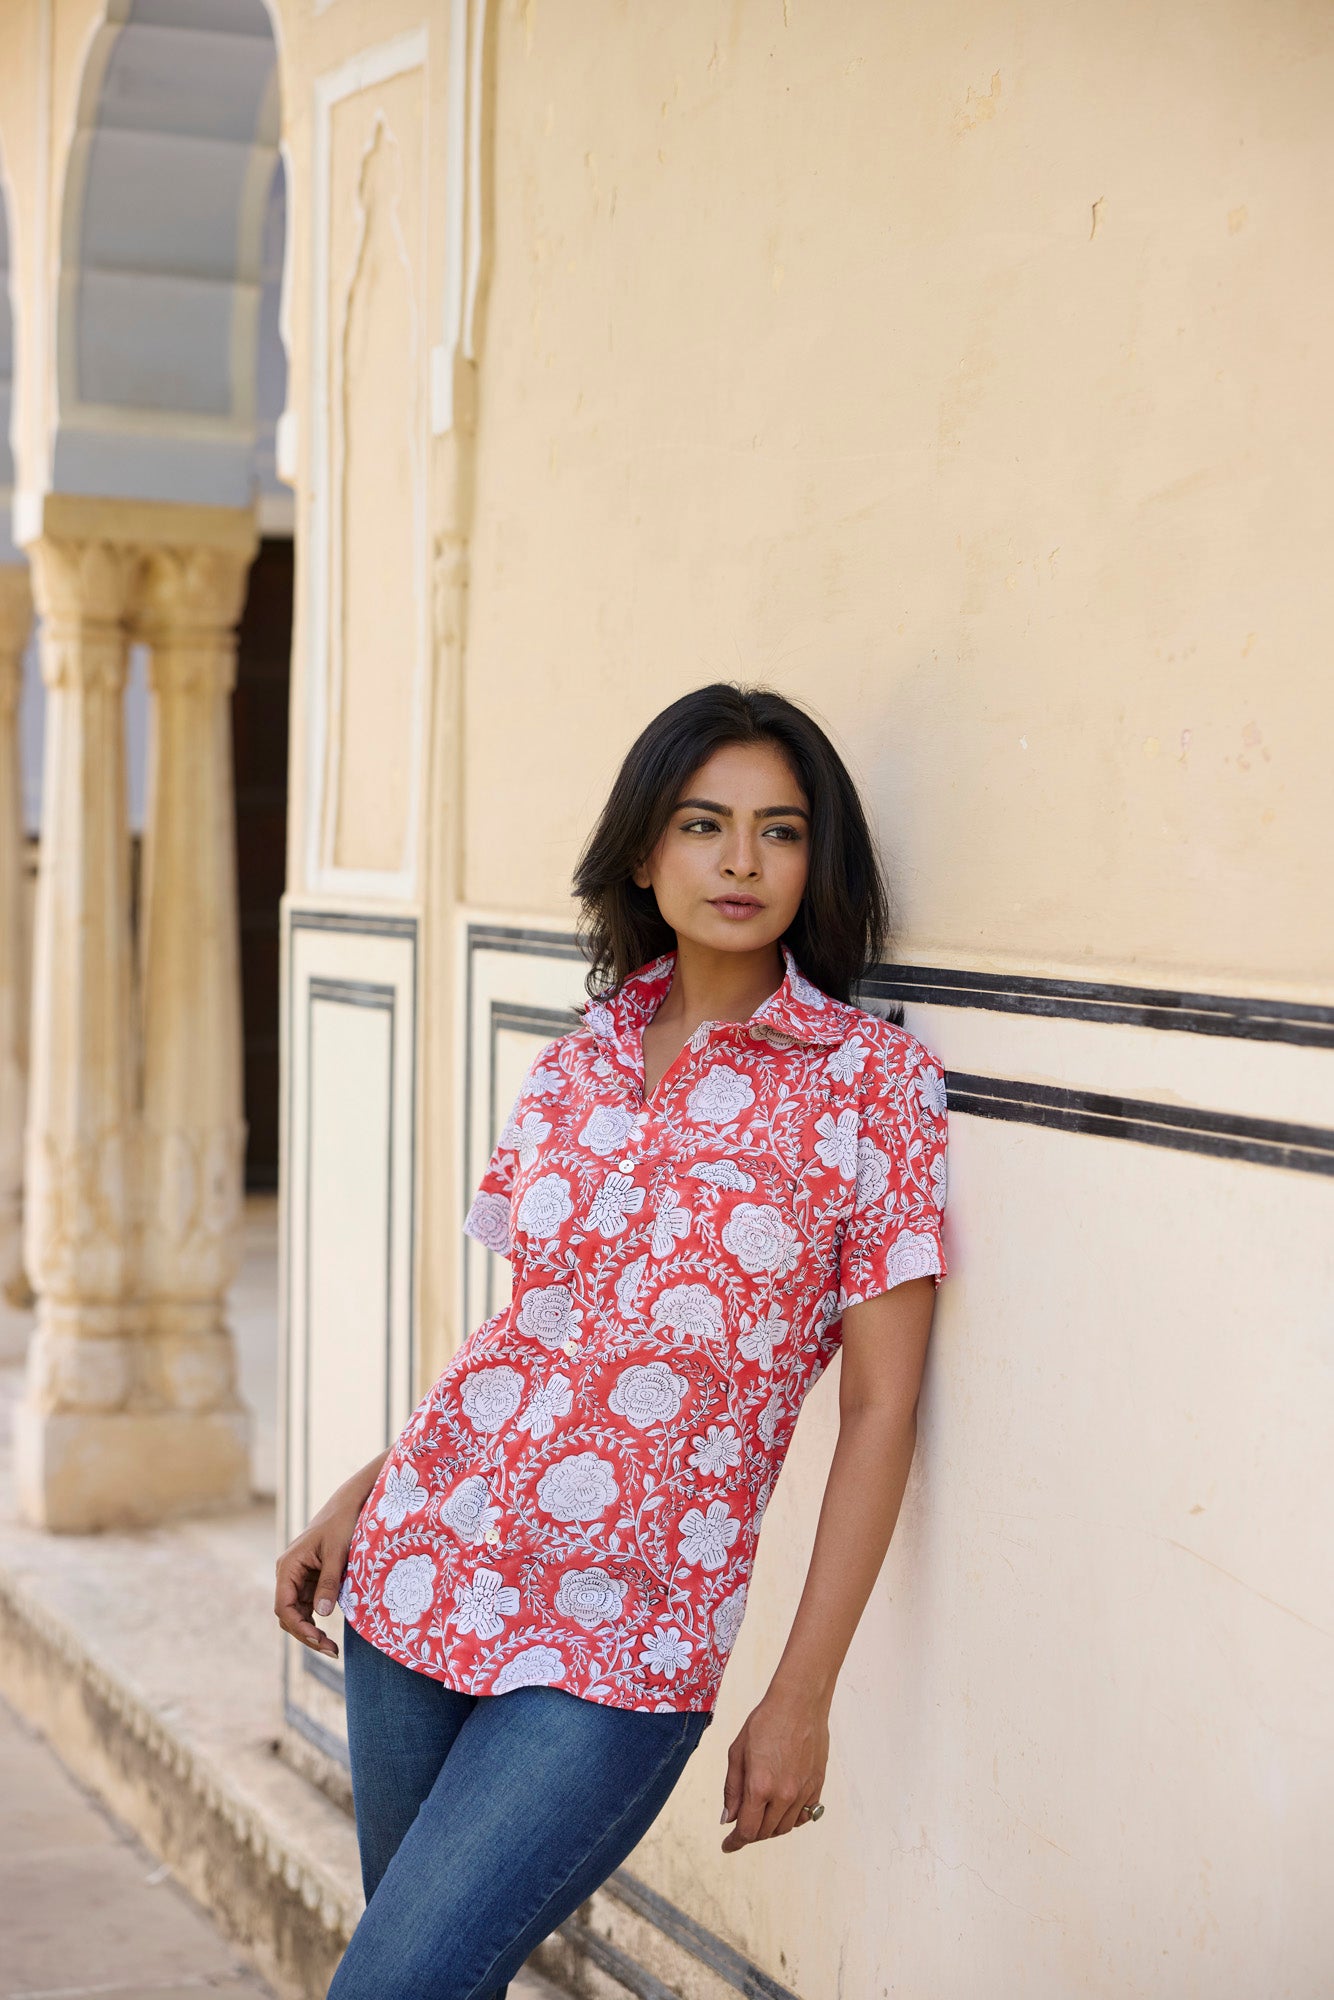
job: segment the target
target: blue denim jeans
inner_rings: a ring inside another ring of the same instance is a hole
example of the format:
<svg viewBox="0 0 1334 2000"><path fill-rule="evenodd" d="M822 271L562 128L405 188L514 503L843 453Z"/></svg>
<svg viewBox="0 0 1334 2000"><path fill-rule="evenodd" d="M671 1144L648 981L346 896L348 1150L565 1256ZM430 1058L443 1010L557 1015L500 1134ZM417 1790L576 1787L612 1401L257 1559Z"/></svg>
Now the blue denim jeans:
<svg viewBox="0 0 1334 2000"><path fill-rule="evenodd" d="M344 1658L349 1748L359 1850L367 1905L328 1991L328 2000L504 2000L508 1983L533 1950L619 1867L657 1817L713 1716L708 1710L652 1713L607 1706L553 1687L522 1687L497 1696L463 1694L394 1661L345 1624Z"/></svg>

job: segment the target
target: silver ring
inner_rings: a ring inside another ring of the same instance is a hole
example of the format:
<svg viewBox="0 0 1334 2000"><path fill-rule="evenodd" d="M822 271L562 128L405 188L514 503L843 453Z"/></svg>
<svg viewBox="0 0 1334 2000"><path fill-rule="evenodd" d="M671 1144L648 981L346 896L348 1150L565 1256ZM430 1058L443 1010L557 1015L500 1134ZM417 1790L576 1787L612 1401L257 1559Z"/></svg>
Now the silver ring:
<svg viewBox="0 0 1334 2000"><path fill-rule="evenodd" d="M823 1803L812 1805L808 1803L801 1808L802 1815L808 1815L812 1821L821 1816L825 1809Z"/></svg>

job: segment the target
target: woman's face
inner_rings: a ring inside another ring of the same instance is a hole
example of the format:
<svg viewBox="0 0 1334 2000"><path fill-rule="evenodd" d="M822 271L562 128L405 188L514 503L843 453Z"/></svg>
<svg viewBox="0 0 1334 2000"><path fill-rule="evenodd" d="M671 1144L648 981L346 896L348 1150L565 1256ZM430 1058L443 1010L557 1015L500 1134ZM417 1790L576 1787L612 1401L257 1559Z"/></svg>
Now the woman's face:
<svg viewBox="0 0 1334 2000"><path fill-rule="evenodd" d="M663 919L680 937L713 949L735 952L755 951L777 942L794 920L807 882L810 846L810 803L781 750L770 743L723 746L695 771L684 788L664 832L651 854L634 871L633 879L640 888L652 886Z"/></svg>

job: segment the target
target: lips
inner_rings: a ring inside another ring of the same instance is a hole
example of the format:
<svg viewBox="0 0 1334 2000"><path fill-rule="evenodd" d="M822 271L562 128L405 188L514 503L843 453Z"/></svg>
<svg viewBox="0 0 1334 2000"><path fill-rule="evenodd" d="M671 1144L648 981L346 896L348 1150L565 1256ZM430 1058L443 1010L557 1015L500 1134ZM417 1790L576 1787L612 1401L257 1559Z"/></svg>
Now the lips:
<svg viewBox="0 0 1334 2000"><path fill-rule="evenodd" d="M730 917L739 918L749 916L758 912L764 907L758 900L750 897L739 896L737 897L722 897L711 899L711 906Z"/></svg>

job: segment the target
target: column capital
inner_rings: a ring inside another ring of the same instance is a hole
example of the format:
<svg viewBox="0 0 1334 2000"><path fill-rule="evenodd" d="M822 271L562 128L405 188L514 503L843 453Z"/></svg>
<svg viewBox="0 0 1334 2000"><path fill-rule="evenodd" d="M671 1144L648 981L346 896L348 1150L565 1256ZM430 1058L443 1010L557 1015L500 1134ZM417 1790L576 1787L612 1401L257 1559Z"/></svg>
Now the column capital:
<svg viewBox="0 0 1334 2000"><path fill-rule="evenodd" d="M234 629L242 611L252 555L250 551L199 545L151 548L143 552L131 622L134 635L151 647L150 683L161 692L226 691L233 684L235 668Z"/></svg>
<svg viewBox="0 0 1334 2000"><path fill-rule="evenodd" d="M123 686L126 666L124 626L140 558L135 546L104 539L79 540L43 534L28 545L33 591L43 623L42 674L48 687L77 686L116 692Z"/></svg>

